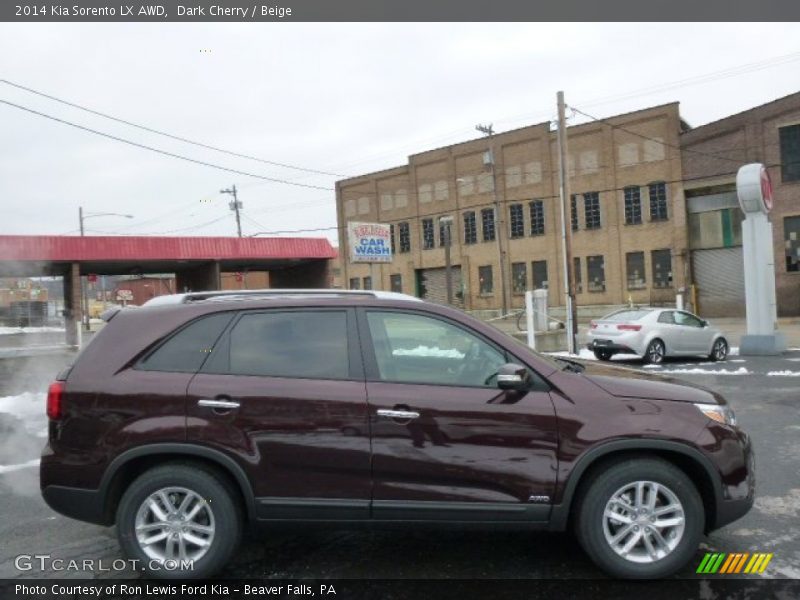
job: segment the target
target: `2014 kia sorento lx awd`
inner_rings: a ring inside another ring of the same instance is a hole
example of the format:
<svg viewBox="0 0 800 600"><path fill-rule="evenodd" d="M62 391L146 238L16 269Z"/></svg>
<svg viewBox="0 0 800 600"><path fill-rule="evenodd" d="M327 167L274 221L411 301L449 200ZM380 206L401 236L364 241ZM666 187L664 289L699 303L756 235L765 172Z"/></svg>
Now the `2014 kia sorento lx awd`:
<svg viewBox="0 0 800 600"><path fill-rule="evenodd" d="M123 551L157 577L209 576L221 569L236 551L244 525L256 522L327 523L419 526L449 524L535 530L573 530L588 555L610 575L629 578L664 577L686 564L696 552L701 536L746 514L754 500L754 460L748 436L737 427L733 412L721 396L709 390L627 369L547 358L461 311L388 292L274 291L164 296L140 308L119 310L48 391L49 439L41 461L41 493L52 508L73 518L116 527Z"/></svg>

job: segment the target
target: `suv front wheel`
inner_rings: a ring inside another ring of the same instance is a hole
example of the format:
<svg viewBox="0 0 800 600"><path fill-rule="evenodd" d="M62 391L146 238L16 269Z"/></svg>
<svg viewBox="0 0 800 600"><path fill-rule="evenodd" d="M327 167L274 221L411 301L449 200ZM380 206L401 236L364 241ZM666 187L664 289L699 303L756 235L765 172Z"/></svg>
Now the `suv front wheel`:
<svg viewBox="0 0 800 600"><path fill-rule="evenodd" d="M213 575L227 563L238 546L241 537L242 521L241 511L229 484L212 470L192 465L172 463L149 470L137 478L124 493L117 511L117 533L122 549L129 558L138 560L138 564L149 576L162 578L205 577Z"/></svg>
<svg viewBox="0 0 800 600"><path fill-rule="evenodd" d="M593 561L611 575L624 578L658 578L670 575L685 565L697 550L704 528L705 518L702 500L690 479L679 469L666 461L654 458L626 460L614 463L594 475L579 502L576 532L581 545Z"/></svg>

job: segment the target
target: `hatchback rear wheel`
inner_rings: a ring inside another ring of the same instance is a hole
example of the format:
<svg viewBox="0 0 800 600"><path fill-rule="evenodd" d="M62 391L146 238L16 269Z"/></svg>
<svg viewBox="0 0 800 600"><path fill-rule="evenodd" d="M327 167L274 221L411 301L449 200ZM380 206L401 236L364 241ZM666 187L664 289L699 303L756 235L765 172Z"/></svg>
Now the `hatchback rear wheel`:
<svg viewBox="0 0 800 600"><path fill-rule="evenodd" d="M593 561L611 575L626 578L659 578L673 573L682 567L692 558L700 542L705 522L702 500L690 479L674 465L659 458L627 460L612 464L596 474L587 484L578 506L576 532L581 545Z"/></svg>
<svg viewBox="0 0 800 600"><path fill-rule="evenodd" d="M663 362L666 352L663 341L659 339L654 339L649 343L645 352L644 360L651 364L660 364Z"/></svg>
<svg viewBox="0 0 800 600"><path fill-rule="evenodd" d="M227 563L238 545L241 536L242 520L241 511L229 484L215 472L199 466L173 463L147 471L135 480L124 493L117 512L117 526L119 542L127 556L137 560L148 575L163 578L186 577L207 577L214 574Z"/></svg>

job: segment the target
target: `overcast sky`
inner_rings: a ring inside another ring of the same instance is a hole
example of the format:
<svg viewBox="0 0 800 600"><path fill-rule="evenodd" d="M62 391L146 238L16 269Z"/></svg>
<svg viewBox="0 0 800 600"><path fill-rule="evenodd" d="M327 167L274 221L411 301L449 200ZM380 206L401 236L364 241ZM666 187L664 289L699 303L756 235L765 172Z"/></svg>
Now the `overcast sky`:
<svg viewBox="0 0 800 600"><path fill-rule="evenodd" d="M123 24L0 24L0 78L148 127L262 159L351 176L403 164L409 154L477 137L475 123L494 123L497 132L554 118L556 92L563 88L568 102L602 117L672 101L680 101L682 116L694 127L800 90L800 25L794 24ZM130 213L134 218L96 217L86 221L88 232L188 235L235 235L235 222L220 189L237 185L244 207L243 232L325 228L336 225L334 192L274 183L193 164L113 141L0 103L0 197L4 206L0 234L77 234L78 211ZM198 160L274 178L332 189L337 177L281 168L204 149L117 123L0 83L0 99L116 136ZM674 83L680 85L652 93L653 88ZM335 235L333 231L300 235Z"/></svg>

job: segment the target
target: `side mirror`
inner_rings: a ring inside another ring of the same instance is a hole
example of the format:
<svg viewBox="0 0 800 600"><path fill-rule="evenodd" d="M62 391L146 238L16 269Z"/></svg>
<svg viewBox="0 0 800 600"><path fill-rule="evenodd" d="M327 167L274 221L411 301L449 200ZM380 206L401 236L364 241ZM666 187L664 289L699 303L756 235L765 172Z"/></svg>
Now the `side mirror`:
<svg viewBox="0 0 800 600"><path fill-rule="evenodd" d="M497 377L497 388L504 390L524 390L529 387L530 379L529 371L523 366L513 363L508 363L499 367Z"/></svg>

